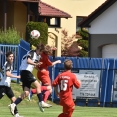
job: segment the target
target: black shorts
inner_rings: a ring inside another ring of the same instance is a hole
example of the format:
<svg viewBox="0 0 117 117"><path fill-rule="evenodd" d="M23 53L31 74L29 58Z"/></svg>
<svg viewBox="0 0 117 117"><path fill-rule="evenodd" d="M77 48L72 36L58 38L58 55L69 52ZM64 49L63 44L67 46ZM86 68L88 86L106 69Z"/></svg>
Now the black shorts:
<svg viewBox="0 0 117 117"><path fill-rule="evenodd" d="M11 88L11 87L4 86L0 86L0 99L6 94L10 100L12 97L14 97L14 94Z"/></svg>
<svg viewBox="0 0 117 117"><path fill-rule="evenodd" d="M23 90L25 86L26 87L30 89L32 83L36 81L36 79L31 72L26 70L23 70L20 72L22 84Z"/></svg>

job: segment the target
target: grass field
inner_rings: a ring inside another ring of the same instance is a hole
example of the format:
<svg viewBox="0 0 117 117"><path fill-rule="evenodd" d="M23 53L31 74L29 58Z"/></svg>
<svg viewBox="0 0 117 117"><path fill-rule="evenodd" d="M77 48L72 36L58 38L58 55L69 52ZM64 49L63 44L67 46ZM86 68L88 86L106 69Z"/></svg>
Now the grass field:
<svg viewBox="0 0 117 117"><path fill-rule="evenodd" d="M115 108L107 108L91 107L76 107L75 111L74 112L72 117L117 117L117 109ZM31 106L18 106L19 110L19 113L25 117L57 117L58 114L61 113L62 109L61 107L56 105L50 108L44 110L46 111L44 113L40 112L37 105L33 106L29 105ZM12 115L10 113L8 108L4 106L2 107L0 107L0 117L12 117Z"/></svg>
<svg viewBox="0 0 117 117"><path fill-rule="evenodd" d="M49 103L53 105L54 106L50 108L46 108L44 113L40 112L40 111L37 104L37 98L35 94L33 97L33 100L29 102L27 99L26 97L26 99L22 101L22 103L18 105L18 107L19 113L25 117L58 117L56 116L62 112L62 107L53 103L49 101L46 103ZM75 110L72 117L117 117L117 109L115 108L110 108L94 107L80 107L76 106ZM10 100L5 96L0 100L0 117L12 117L8 108L8 104L10 104ZM16 97L20 95L20 92L22 92L22 89L20 85L13 83L12 84L12 89L13 89L16 96Z"/></svg>

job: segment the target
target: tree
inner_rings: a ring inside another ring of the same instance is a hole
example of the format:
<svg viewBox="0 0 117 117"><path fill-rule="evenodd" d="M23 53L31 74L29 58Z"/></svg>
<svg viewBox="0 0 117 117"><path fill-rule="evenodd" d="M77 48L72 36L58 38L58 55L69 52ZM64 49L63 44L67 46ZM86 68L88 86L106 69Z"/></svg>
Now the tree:
<svg viewBox="0 0 117 117"><path fill-rule="evenodd" d="M77 41L80 47L81 45L82 48L79 52L79 57L88 57L88 32L84 27L81 31L81 28L78 32L78 33L82 38Z"/></svg>
<svg viewBox="0 0 117 117"><path fill-rule="evenodd" d="M60 32L62 32L61 45L61 53L62 55L60 56L78 56L79 54L79 50L77 41L74 41L77 39L75 37L77 36L75 34L71 36L68 36L68 33L65 29Z"/></svg>

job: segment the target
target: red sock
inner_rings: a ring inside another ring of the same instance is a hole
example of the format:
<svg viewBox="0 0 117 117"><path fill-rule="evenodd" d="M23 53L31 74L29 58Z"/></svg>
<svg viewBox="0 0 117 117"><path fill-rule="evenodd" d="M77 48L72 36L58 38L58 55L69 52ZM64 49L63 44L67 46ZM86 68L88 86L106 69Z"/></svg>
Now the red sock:
<svg viewBox="0 0 117 117"><path fill-rule="evenodd" d="M46 91L43 96L43 101L46 102L50 94L50 91Z"/></svg>
<svg viewBox="0 0 117 117"><path fill-rule="evenodd" d="M31 92L32 90L32 94L36 94L37 93L36 89L32 89Z"/></svg>
<svg viewBox="0 0 117 117"><path fill-rule="evenodd" d="M41 86L41 91L47 90L47 87L45 86ZM32 89L31 92L32 90L32 94L36 94L37 93L36 89Z"/></svg>

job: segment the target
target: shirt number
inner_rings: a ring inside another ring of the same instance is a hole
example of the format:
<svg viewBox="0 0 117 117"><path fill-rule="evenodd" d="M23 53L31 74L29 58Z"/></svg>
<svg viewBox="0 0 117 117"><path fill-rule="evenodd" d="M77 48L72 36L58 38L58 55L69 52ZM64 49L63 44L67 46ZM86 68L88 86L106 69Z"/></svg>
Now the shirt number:
<svg viewBox="0 0 117 117"><path fill-rule="evenodd" d="M61 80L61 90L66 91L67 90L67 86L68 80Z"/></svg>

